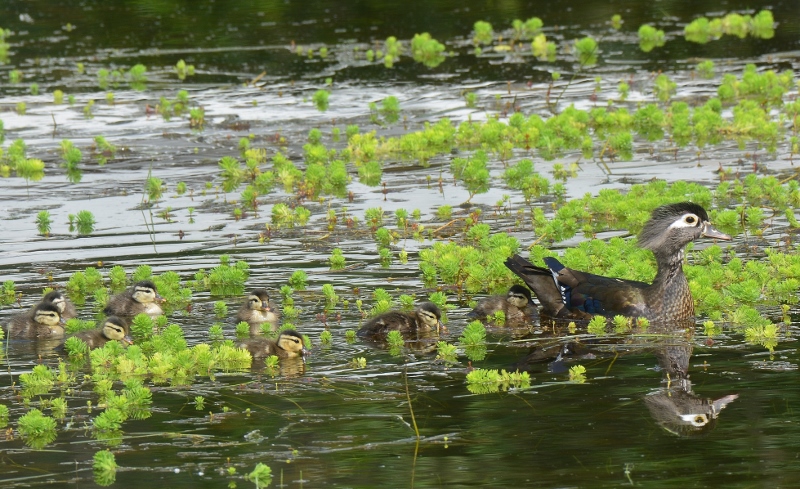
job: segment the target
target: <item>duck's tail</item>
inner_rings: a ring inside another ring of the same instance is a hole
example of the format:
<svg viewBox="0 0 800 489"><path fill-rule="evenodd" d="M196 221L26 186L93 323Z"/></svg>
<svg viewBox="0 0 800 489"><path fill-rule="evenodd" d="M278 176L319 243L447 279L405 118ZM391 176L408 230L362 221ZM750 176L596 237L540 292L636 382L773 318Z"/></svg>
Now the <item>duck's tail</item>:
<svg viewBox="0 0 800 489"><path fill-rule="evenodd" d="M527 260L516 254L506 259L505 266L522 279L533 292L536 296L544 310L544 313L553 317L560 317L568 313L562 294L555 278L554 272L550 269L533 265Z"/></svg>

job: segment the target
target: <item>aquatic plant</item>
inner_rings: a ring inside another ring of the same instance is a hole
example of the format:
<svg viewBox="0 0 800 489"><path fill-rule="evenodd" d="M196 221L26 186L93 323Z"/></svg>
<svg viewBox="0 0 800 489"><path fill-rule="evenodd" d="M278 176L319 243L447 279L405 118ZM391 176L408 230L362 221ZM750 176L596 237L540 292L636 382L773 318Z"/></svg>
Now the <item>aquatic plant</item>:
<svg viewBox="0 0 800 489"><path fill-rule="evenodd" d="M258 463L253 471L246 476L247 480L253 482L257 488L265 487L269 485L272 480L271 469L266 465L262 463Z"/></svg>
<svg viewBox="0 0 800 489"><path fill-rule="evenodd" d="M44 210L37 213L36 223L39 234L49 238L51 231L51 226L52 222L49 211Z"/></svg>
<svg viewBox="0 0 800 489"><path fill-rule="evenodd" d="M481 321L476 320L467 324L459 338L459 343L463 346L475 346L485 344L486 338L486 331L484 326Z"/></svg>
<svg viewBox="0 0 800 489"><path fill-rule="evenodd" d="M345 268L345 258L341 249L339 248L334 248L330 257L329 256L330 270L340 270Z"/></svg>
<svg viewBox="0 0 800 489"><path fill-rule="evenodd" d="M38 159L22 159L17 161L15 170L18 177L22 177L26 182L26 188L30 181L34 182L42 180L44 176L44 171L45 165L43 161Z"/></svg>
<svg viewBox="0 0 800 489"><path fill-rule="evenodd" d="M494 369L472 369L466 376L467 389L474 394L486 394L498 392L502 390L506 391L511 388L518 389L525 389L530 387L530 375L526 372L521 373L517 371L510 373L503 369L499 371Z"/></svg>
<svg viewBox="0 0 800 489"><path fill-rule="evenodd" d="M571 382L578 383L586 383L586 369L581 365L574 365L569 370L569 378Z"/></svg>
<svg viewBox="0 0 800 489"><path fill-rule="evenodd" d="M411 48L413 59L418 62L425 64L428 68L435 68L444 61L444 56L442 53L445 49L444 45L433 39L429 33L426 32L421 34L415 34L411 42Z"/></svg>
<svg viewBox="0 0 800 489"><path fill-rule="evenodd" d="M114 454L107 450L102 450L95 453L93 457L93 471L95 484L96 483L101 486L107 486L112 484L115 482L117 466Z"/></svg>
<svg viewBox="0 0 800 489"><path fill-rule="evenodd" d="M579 40L576 40L574 46L577 53L577 57L579 62L582 67L593 65L597 63L598 43L592 38L587 36Z"/></svg>
<svg viewBox="0 0 800 489"><path fill-rule="evenodd" d="M493 37L493 31L492 26L489 22L483 21L476 21L473 26L474 31L473 38L473 43L477 45L482 44L487 45L492 43Z"/></svg>
<svg viewBox="0 0 800 489"><path fill-rule="evenodd" d="M57 436L56 431L56 422L54 418L44 415L39 409L33 408L18 419L18 430L25 443L29 446L35 449L41 449L48 444L55 440Z"/></svg>
<svg viewBox="0 0 800 489"><path fill-rule="evenodd" d="M117 150L116 146L107 141L103 136L96 136L94 139L94 148L96 152L96 158L99 165L105 165L109 160L114 158Z"/></svg>
<svg viewBox="0 0 800 489"><path fill-rule="evenodd" d="M130 83L131 87L135 90L143 91L146 87L147 77L146 75L147 69L143 64L136 64L129 69L127 73L127 77Z"/></svg>
<svg viewBox="0 0 800 489"><path fill-rule="evenodd" d="M450 344L445 341L437 341L437 354L436 359L442 361L446 363L457 363L457 349L455 345Z"/></svg>
<svg viewBox="0 0 800 489"><path fill-rule="evenodd" d="M175 71L179 79L182 81L188 76L193 76L195 73L195 69L194 65L187 65L183 59L180 59L175 66Z"/></svg>
<svg viewBox="0 0 800 489"><path fill-rule="evenodd" d="M4 428L8 425L9 415L9 411L8 407L4 404L0 404L0 428Z"/></svg>
<svg viewBox="0 0 800 489"><path fill-rule="evenodd" d="M0 288L0 304L5 305L12 303L16 300L16 295L15 284L13 280L7 280L2 283L2 288Z"/></svg>
<svg viewBox="0 0 800 489"><path fill-rule="evenodd" d="M665 34L663 30L657 29L647 24L643 24L638 30L639 44L641 50L645 52L649 52L654 48L663 46L665 42Z"/></svg>
<svg viewBox="0 0 800 489"><path fill-rule="evenodd" d="M330 94L327 90L321 89L316 91L313 95L312 100L314 104L320 112L324 112L328 110L329 104L329 98Z"/></svg>

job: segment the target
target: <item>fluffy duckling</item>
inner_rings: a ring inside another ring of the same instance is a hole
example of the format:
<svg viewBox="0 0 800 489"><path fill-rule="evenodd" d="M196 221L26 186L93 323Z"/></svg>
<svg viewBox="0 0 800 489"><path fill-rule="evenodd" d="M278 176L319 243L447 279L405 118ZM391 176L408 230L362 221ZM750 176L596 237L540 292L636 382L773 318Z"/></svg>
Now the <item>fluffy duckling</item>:
<svg viewBox="0 0 800 489"><path fill-rule="evenodd" d="M45 295L42 300L43 303L51 303L58 307L62 319L65 320L71 319L77 317L77 311L73 303L71 303L62 291L53 290Z"/></svg>
<svg viewBox="0 0 800 489"><path fill-rule="evenodd" d="M141 313L145 313L151 317L156 317L163 314L163 309L157 304L163 300L158 294L155 285L152 281L146 280L137 283L123 292L112 297L105 308L104 313L109 316L131 317Z"/></svg>
<svg viewBox="0 0 800 489"><path fill-rule="evenodd" d="M109 341L119 341L125 344L132 344L133 342L130 336L130 331L128 323L115 316L110 316L105 319L104 323L101 327L91 330L80 331L73 336L81 339L92 349L104 346Z"/></svg>
<svg viewBox="0 0 800 489"><path fill-rule="evenodd" d="M366 322L357 332L359 337L376 338L385 337L389 331L395 330L399 331L405 336L414 336L420 333L428 332L434 329L439 330L441 326L441 311L434 303L430 302L421 303L413 312L390 311L379 315Z"/></svg>
<svg viewBox="0 0 800 489"><path fill-rule="evenodd" d="M64 330L63 323L60 312L57 306L51 303L47 303L41 302L29 311L13 316L5 329L7 339L45 339L62 338L64 335Z"/></svg>
<svg viewBox="0 0 800 489"><path fill-rule="evenodd" d="M302 336L296 330L285 330L281 332L276 341L263 337L250 338L236 343L236 347L248 350L254 359L259 359L274 355L282 359L293 358L300 356L304 356L309 352L305 349Z"/></svg>
<svg viewBox="0 0 800 489"><path fill-rule="evenodd" d="M530 291L526 287L519 285L513 285L505 296L498 295L487 297L479 301L475 308L469 314L470 317L484 318L493 315L499 311L503 311L507 322L523 322L528 320L537 312L533 305Z"/></svg>
<svg viewBox="0 0 800 489"><path fill-rule="evenodd" d="M242 305L237 314L237 320L247 322L250 326L250 334L255 335L262 334L261 325L265 323L272 323L274 327L279 320L280 314L277 308L270 302L270 298L266 289L257 289L250 293L245 303Z"/></svg>

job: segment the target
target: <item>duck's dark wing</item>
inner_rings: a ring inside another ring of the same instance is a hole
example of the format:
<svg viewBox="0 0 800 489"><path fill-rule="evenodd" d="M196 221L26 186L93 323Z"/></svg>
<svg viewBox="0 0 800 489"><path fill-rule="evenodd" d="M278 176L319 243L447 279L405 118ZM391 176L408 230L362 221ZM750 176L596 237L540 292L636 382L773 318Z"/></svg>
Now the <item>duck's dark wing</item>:
<svg viewBox="0 0 800 489"><path fill-rule="evenodd" d="M647 316L642 289L650 285L642 282L606 277L570 269L562 265L557 259L550 257L544 259L548 268L534 266L523 258L515 255L506 261L506 266L523 279L536 295L544 309L545 313L555 317L565 317L577 313L599 314L608 316L621 315L634 317Z"/></svg>

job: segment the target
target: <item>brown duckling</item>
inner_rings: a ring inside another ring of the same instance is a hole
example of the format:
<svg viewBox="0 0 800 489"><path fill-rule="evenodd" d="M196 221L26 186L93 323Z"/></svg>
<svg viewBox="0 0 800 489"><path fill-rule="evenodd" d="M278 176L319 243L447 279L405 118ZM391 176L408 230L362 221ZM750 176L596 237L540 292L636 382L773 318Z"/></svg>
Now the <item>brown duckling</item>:
<svg viewBox="0 0 800 489"><path fill-rule="evenodd" d="M504 311L506 322L524 322L530 320L536 313L536 309L532 302L531 294L528 288L520 285L513 285L505 296L498 295L487 297L479 301L476 306L469 314L470 317L484 318L495 314L499 311Z"/></svg>
<svg viewBox="0 0 800 489"><path fill-rule="evenodd" d="M357 332L358 336L369 338L383 338L392 330L400 331L404 337L415 336L421 333L429 332L434 329L438 331L441 326L441 311L434 303L430 302L421 303L413 312L390 311L379 315L366 322Z"/></svg>
<svg viewBox="0 0 800 489"><path fill-rule="evenodd" d="M248 350L254 359L259 359L274 355L282 359L298 357L306 355L308 351L305 349L302 336L296 330L285 330L281 332L276 341L263 337L258 337L246 339L236 343L236 347Z"/></svg>
<svg viewBox="0 0 800 489"><path fill-rule="evenodd" d="M109 341L119 341L125 344L133 344L128 323L116 316L109 316L104 321L103 325L96 329L80 331L73 336L82 340L92 349L104 346Z"/></svg>
<svg viewBox="0 0 800 489"><path fill-rule="evenodd" d="M265 323L271 323L274 330L281 314L276 307L270 302L270 298L266 289L257 289L250 293L245 303L242 305L237 314L237 320L247 322L250 326L250 335L257 335L262 334L261 325Z"/></svg>
<svg viewBox="0 0 800 489"><path fill-rule="evenodd" d="M123 292L112 297L104 309L104 313L109 316L132 317L143 312L151 317L156 317L162 315L164 310L157 304L163 300L157 292L155 284L152 281L146 280L137 283Z"/></svg>
<svg viewBox="0 0 800 489"><path fill-rule="evenodd" d="M64 334L63 322L58 307L51 303L47 303L41 302L29 311L13 316L5 329L7 339L45 339L62 338Z"/></svg>
<svg viewBox="0 0 800 489"><path fill-rule="evenodd" d="M53 290L45 295L42 300L43 303L51 303L57 306L60 312L61 318L65 321L77 317L77 311L73 303L71 303L62 291Z"/></svg>

